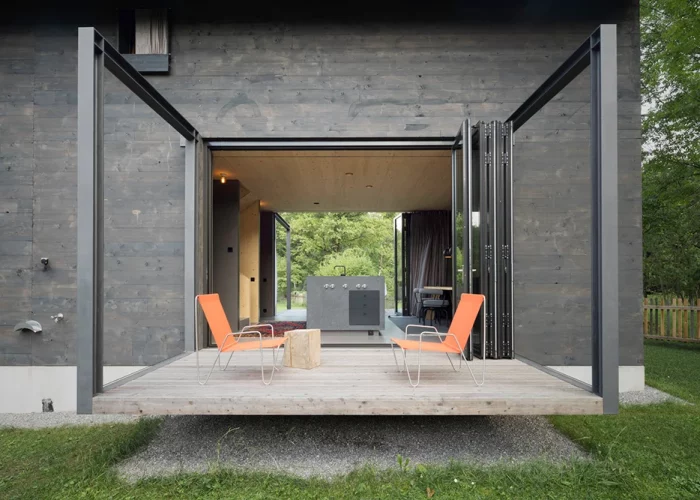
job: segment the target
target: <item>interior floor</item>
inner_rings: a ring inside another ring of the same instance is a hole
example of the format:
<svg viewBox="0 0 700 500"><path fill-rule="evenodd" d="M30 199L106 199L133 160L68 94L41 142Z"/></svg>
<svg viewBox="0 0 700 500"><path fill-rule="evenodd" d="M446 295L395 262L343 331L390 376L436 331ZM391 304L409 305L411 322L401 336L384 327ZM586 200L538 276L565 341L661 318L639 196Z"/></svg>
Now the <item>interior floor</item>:
<svg viewBox="0 0 700 500"><path fill-rule="evenodd" d="M419 324L418 318L414 316L396 316L393 310L385 310L385 328L381 330L374 330L372 335L366 330L354 331L338 331L322 330L322 346L354 346L367 345L371 346L384 345L390 345L392 336L400 338L404 336L405 326L411 324ZM298 309L281 310L277 312L275 316L261 318L260 322L306 321L306 309ZM433 323L439 332L447 332L448 326L443 320L442 324ZM424 341L436 341L436 338L425 338ZM431 325L428 320L427 326Z"/></svg>

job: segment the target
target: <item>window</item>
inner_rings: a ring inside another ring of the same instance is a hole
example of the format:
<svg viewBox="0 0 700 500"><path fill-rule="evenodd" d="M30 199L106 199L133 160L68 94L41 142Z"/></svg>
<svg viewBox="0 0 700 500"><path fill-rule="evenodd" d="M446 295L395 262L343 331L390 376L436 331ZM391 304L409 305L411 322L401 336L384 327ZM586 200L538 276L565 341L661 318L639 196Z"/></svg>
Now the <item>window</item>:
<svg viewBox="0 0 700 500"><path fill-rule="evenodd" d="M139 71L143 73L169 73L169 37L168 14L167 9L122 9L119 14L119 37L118 44L120 53Z"/></svg>

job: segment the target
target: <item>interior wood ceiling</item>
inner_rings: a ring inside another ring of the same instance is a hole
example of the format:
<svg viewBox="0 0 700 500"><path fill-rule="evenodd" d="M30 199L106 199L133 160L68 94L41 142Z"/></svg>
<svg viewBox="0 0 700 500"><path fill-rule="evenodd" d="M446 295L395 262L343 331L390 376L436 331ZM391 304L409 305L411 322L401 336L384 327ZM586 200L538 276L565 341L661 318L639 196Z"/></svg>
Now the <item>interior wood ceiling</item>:
<svg viewBox="0 0 700 500"><path fill-rule="evenodd" d="M223 173L229 181L237 179L256 199L261 199L261 209L279 212L318 212L341 211L388 212L427 210L448 210L451 205L451 166L450 151L438 150L412 151L408 150L370 151L214 151L213 176L217 182Z"/></svg>

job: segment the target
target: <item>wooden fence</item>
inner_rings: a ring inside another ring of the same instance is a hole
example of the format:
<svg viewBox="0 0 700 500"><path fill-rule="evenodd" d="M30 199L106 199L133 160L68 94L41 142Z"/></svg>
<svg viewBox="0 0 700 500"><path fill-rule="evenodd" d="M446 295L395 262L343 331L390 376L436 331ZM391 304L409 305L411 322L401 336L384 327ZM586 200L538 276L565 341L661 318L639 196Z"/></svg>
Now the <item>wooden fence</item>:
<svg viewBox="0 0 700 500"><path fill-rule="evenodd" d="M651 297L644 298L643 313L643 329L645 338L682 341L687 342L700 342L700 298L693 306L688 299Z"/></svg>

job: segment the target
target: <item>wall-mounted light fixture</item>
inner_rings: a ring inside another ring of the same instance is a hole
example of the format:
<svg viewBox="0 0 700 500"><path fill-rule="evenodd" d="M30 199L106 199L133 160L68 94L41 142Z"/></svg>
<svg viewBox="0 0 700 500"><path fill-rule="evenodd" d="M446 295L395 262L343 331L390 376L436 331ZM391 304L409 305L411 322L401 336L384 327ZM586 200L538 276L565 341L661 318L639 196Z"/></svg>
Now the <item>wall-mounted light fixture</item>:
<svg viewBox="0 0 700 500"><path fill-rule="evenodd" d="M226 175L222 173L220 176L220 180L221 184L225 184L227 179L226 180Z"/></svg>
<svg viewBox="0 0 700 500"><path fill-rule="evenodd" d="M369 184L365 186L367 187L366 188L370 189L373 188L373 185Z"/></svg>

